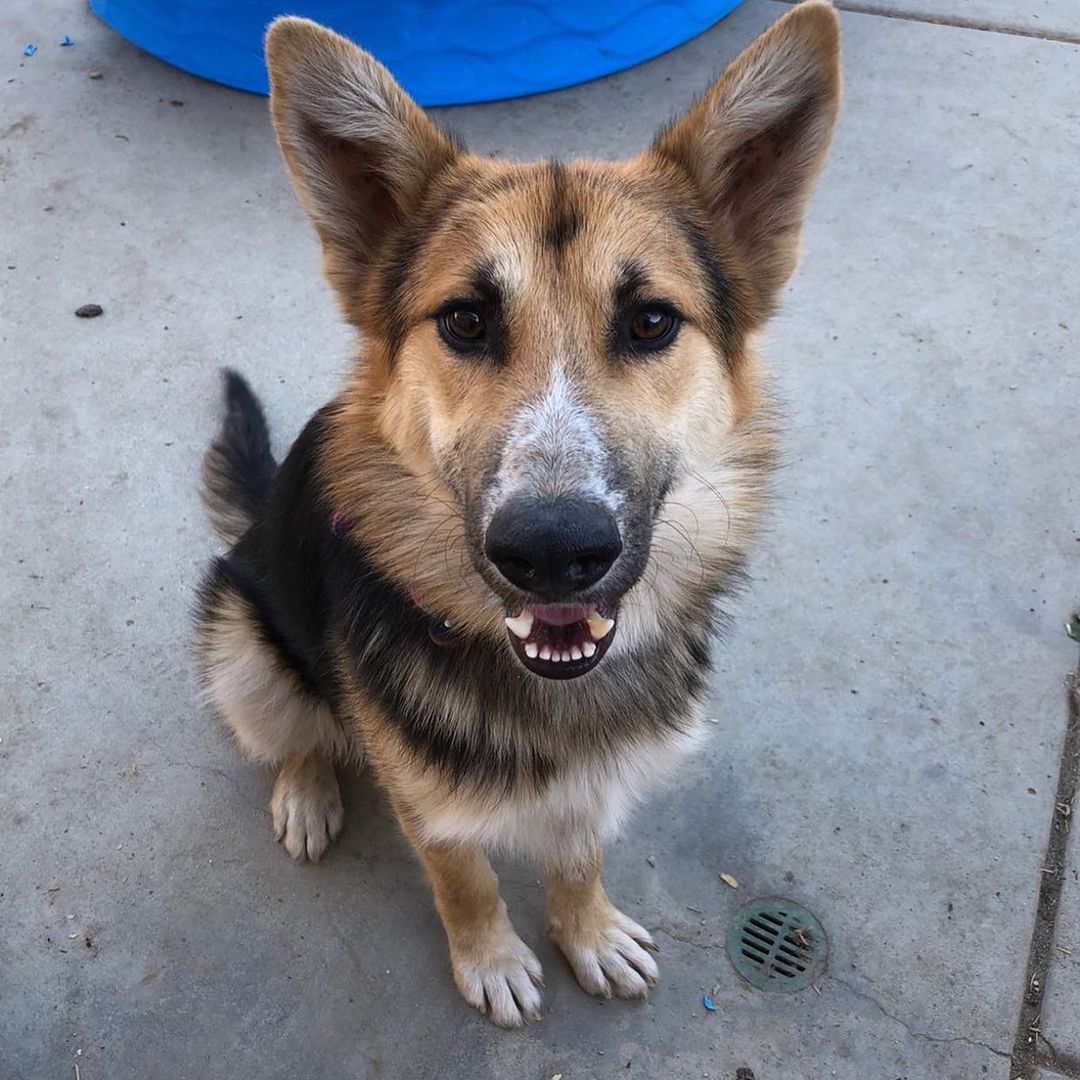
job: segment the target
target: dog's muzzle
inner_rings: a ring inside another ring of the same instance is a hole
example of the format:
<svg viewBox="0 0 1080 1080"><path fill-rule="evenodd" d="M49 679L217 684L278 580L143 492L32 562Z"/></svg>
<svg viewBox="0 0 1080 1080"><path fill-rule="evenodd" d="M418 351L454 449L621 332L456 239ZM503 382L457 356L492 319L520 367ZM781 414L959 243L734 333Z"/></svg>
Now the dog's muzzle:
<svg viewBox="0 0 1080 1080"><path fill-rule="evenodd" d="M612 642L615 626L615 609L595 603L573 602L601 582L623 551L619 527L612 513L600 503L578 498L548 500L518 496L506 502L492 517L485 535L485 554L505 580L537 601L514 610L506 621L511 642L520 660L531 671L546 678L573 679L597 665Z"/></svg>

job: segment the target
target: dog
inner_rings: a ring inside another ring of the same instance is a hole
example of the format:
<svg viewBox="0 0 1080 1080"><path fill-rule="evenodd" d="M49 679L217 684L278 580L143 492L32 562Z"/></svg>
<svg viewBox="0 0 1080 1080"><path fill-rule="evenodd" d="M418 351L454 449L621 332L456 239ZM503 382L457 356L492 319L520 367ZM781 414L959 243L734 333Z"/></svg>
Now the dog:
<svg viewBox="0 0 1080 1080"><path fill-rule="evenodd" d="M318 24L291 16L273 22L265 39L274 129L292 180L322 242L325 274L361 343L344 390L309 421L280 465L273 459L264 411L245 380L227 372L224 427L204 460L204 497L212 522L231 550L210 565L196 611L199 670L208 697L249 757L277 770L270 803L275 834L295 859L318 860L343 826L336 766L367 761L424 868L448 939L452 973L464 1000L506 1028L540 1017L541 964L513 927L486 854L495 849L534 858L544 875L548 932L589 994L642 999L658 977L651 934L614 906L601 886L602 848L636 804L701 738L713 642L767 505L780 428L754 347L796 265L802 220L833 131L840 95L838 17L827 0L807 0L791 9L729 66L705 94L632 161L511 163L473 155L435 125L369 54Z"/></svg>

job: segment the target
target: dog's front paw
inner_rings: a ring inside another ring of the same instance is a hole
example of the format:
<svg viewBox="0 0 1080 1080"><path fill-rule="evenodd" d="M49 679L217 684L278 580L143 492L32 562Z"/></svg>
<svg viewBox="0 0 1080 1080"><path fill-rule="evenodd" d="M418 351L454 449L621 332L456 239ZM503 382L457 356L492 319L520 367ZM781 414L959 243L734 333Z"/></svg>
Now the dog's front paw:
<svg viewBox="0 0 1080 1080"><path fill-rule="evenodd" d="M290 856L296 860L318 861L331 842L341 832L344 816L338 783L332 762L318 755L288 758L282 765L273 787L271 809L276 838L283 843Z"/></svg>
<svg viewBox="0 0 1080 1080"><path fill-rule="evenodd" d="M467 1002L502 1027L515 1028L541 1017L541 998L537 987L543 986L541 965L532 951L517 935L508 920L500 923L466 946L451 946L454 977L460 992Z"/></svg>
<svg viewBox="0 0 1080 1080"><path fill-rule="evenodd" d="M656 946L649 932L605 901L601 909L571 920L551 919L550 933L570 964L581 987L595 996L645 999L650 986L656 985L659 973L650 951L656 951Z"/></svg>

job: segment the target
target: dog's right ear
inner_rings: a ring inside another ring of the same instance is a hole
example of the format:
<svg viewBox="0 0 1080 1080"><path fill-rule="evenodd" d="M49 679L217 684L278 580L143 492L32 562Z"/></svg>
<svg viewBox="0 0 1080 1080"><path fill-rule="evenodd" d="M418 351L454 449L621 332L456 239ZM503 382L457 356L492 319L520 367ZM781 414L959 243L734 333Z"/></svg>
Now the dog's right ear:
<svg viewBox="0 0 1080 1080"><path fill-rule="evenodd" d="M273 21L266 35L266 59L271 85L271 112L277 138L299 197L323 241L328 274L339 289L349 287L348 279L368 263L391 228L406 217L429 179L457 155L456 147L434 125L379 62L346 39L308 19L285 17Z"/></svg>

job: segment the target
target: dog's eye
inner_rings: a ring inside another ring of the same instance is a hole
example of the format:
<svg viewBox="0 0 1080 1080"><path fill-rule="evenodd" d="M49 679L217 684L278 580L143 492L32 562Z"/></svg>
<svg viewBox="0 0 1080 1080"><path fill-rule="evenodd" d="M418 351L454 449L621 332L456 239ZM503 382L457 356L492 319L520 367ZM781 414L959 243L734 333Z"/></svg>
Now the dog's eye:
<svg viewBox="0 0 1080 1080"><path fill-rule="evenodd" d="M674 339L679 327L679 318L667 307L656 305L648 305L640 308L632 315L628 327L630 340L634 347L642 349L659 349L665 347Z"/></svg>
<svg viewBox="0 0 1080 1080"><path fill-rule="evenodd" d="M486 335L486 324L484 318L475 307L465 304L456 304L438 316L438 326L445 341L453 348L474 347L484 342Z"/></svg>

